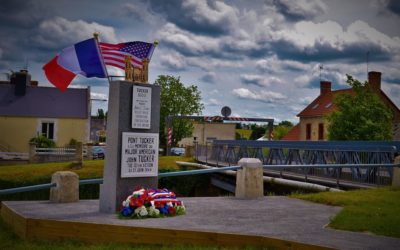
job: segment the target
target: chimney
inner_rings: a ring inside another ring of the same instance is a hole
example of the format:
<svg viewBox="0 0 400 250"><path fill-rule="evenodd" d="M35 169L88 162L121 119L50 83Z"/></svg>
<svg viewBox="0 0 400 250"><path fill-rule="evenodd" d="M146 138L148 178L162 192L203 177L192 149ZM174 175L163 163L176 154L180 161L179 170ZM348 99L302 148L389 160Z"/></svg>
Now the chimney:
<svg viewBox="0 0 400 250"><path fill-rule="evenodd" d="M14 94L17 96L24 96L26 92L26 88L29 83L30 83L31 79L31 77L27 70L22 70L19 72L17 72L12 75L10 81L10 83L15 85L15 89Z"/></svg>
<svg viewBox="0 0 400 250"><path fill-rule="evenodd" d="M321 81L320 84L320 94L321 96L331 92L331 82L329 81Z"/></svg>
<svg viewBox="0 0 400 250"><path fill-rule="evenodd" d="M379 92L381 88L381 72L370 71L369 73L368 71L368 82L370 87L372 91L377 92Z"/></svg>

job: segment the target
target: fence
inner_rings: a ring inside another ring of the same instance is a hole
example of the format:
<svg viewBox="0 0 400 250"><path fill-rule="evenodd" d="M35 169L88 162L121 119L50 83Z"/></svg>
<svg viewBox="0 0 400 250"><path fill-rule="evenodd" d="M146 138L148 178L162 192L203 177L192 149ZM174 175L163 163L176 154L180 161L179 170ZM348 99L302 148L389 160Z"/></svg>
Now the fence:
<svg viewBox="0 0 400 250"><path fill-rule="evenodd" d="M399 154L400 142L307 142L260 141L249 141L215 140L213 143L204 145L196 145L196 160L218 166L223 166L236 165L240 158L258 158L265 165L285 165L277 171L270 168L266 170L266 174L290 177L296 179L300 178L307 182L309 178L318 177L320 181L346 181L357 182L366 184L387 185L391 183L393 172L393 168L389 168L384 164L390 164L394 162L394 157ZM316 168L314 164L322 164L328 166L323 168ZM342 167L333 167L334 164L338 164ZM299 165L295 168L291 166Z"/></svg>
<svg viewBox="0 0 400 250"><path fill-rule="evenodd" d="M68 161L72 161L83 158L83 151L82 146L72 147L67 147L45 148L38 148L33 143L30 147L29 158L29 162L33 163L56 162Z"/></svg>

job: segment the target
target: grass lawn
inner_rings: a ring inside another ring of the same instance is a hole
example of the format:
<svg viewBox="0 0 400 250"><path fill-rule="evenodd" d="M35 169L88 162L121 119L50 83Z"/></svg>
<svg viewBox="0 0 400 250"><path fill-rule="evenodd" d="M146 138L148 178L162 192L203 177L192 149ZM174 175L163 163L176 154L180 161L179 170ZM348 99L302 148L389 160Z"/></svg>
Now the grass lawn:
<svg viewBox="0 0 400 250"><path fill-rule="evenodd" d="M370 232L378 235L382 235L400 238L400 189L388 188L378 188L380 189L360 190L341 192L326 192L311 194L297 194L290 196L292 197L319 203L343 207L342 211L337 214L331 221L329 225L332 228L344 230L364 232Z"/></svg>
<svg viewBox="0 0 400 250"><path fill-rule="evenodd" d="M57 171L72 171L77 173L81 179L102 178L103 174L104 160L92 160L88 161L84 161L82 169L70 169L71 162L51 163L31 164L27 164L7 166L0 166L0 183L8 182L12 182L20 184L29 183L46 183L50 180L53 173ZM193 158L189 157L173 156L163 156L159 158L159 170L165 170L178 171L179 169L175 162L178 161L193 161Z"/></svg>

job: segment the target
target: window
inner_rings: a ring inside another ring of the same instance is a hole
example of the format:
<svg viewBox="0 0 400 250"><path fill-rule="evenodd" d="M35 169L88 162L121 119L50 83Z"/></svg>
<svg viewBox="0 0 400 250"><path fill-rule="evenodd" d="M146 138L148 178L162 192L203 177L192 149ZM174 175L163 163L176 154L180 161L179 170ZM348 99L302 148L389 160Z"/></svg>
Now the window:
<svg viewBox="0 0 400 250"><path fill-rule="evenodd" d="M319 123L318 130L318 140L324 140L324 125L323 123Z"/></svg>
<svg viewBox="0 0 400 250"><path fill-rule="evenodd" d="M332 106L332 102L328 102L330 103L326 104L325 108L330 108Z"/></svg>
<svg viewBox="0 0 400 250"><path fill-rule="evenodd" d="M318 102L317 104L316 104L311 108L314 109L318 108L319 104Z"/></svg>
<svg viewBox="0 0 400 250"><path fill-rule="evenodd" d="M311 124L307 123L309 124L306 124L306 140L311 140Z"/></svg>
<svg viewBox="0 0 400 250"><path fill-rule="evenodd" d="M49 139L54 140L54 122L42 122L41 125L41 134Z"/></svg>

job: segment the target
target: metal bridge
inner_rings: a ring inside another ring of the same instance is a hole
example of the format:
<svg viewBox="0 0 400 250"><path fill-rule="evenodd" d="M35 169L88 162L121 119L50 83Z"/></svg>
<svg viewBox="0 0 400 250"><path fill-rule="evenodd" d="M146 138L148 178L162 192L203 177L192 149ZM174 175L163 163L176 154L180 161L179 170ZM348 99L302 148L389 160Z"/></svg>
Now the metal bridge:
<svg viewBox="0 0 400 250"><path fill-rule="evenodd" d="M387 164L393 164L395 156L400 154L400 141L288 141L252 141L230 140L216 140L211 143L204 145L196 145L195 152L195 157L197 161L218 166L227 166L236 165L241 158L258 158L264 164L270 167L264 167L266 175L277 176L312 182L336 183L339 187L339 182L344 183L355 183L355 186L360 187L363 185L390 185L393 173L393 168L387 167ZM318 168L317 165L328 165L323 168ZM300 165L304 165L303 169Z"/></svg>

